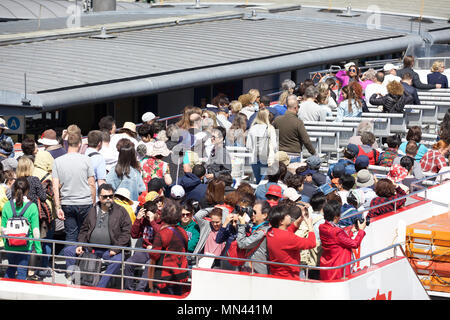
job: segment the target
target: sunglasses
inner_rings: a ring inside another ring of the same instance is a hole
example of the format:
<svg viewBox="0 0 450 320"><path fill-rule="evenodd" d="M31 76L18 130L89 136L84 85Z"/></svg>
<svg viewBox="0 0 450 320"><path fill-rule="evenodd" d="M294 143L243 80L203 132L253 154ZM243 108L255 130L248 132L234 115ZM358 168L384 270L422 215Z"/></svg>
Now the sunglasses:
<svg viewBox="0 0 450 320"><path fill-rule="evenodd" d="M188 214L181 214L181 217L189 217L193 215L190 213L186 213Z"/></svg>
<svg viewBox="0 0 450 320"><path fill-rule="evenodd" d="M105 199L113 199L114 195L112 194L108 195L100 195L100 198Z"/></svg>
<svg viewBox="0 0 450 320"><path fill-rule="evenodd" d="M356 72L356 69L352 69L354 68L348 70L351 72Z"/></svg>

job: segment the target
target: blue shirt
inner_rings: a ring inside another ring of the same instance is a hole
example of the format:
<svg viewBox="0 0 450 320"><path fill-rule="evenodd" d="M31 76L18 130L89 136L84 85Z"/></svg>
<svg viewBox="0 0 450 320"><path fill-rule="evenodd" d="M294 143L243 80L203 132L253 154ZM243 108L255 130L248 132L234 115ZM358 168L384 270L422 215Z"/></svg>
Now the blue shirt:
<svg viewBox="0 0 450 320"><path fill-rule="evenodd" d="M284 115L287 109L287 107L288 106L284 105L277 104L272 107L278 114L279 115Z"/></svg>
<svg viewBox="0 0 450 320"><path fill-rule="evenodd" d="M417 143L417 144L419 147L419 148L415 157L416 162L417 161L420 161L421 159L428 150L429 149L422 144ZM399 150L403 153L401 154L406 154L406 146L408 142L404 142L399 146Z"/></svg>
<svg viewBox="0 0 450 320"><path fill-rule="evenodd" d="M337 122L342 122L343 117L361 117L362 113L362 105L360 109L358 107L354 100L352 100L352 112L349 111L348 104L348 100L343 100L339 105L337 109L336 123Z"/></svg>
<svg viewBox="0 0 450 320"><path fill-rule="evenodd" d="M94 176L96 181L101 180L105 180L106 178L106 165L104 157L100 154L96 149L88 147L86 150L85 154L90 157L94 171ZM99 154L92 154L94 153L98 153Z"/></svg>
<svg viewBox="0 0 450 320"><path fill-rule="evenodd" d="M118 177L115 171L115 166L111 168L111 170L106 177L106 183L111 184L116 191L119 188L127 188L130 192L130 196L132 201L138 201L139 194L146 191L146 187L144 183L140 172L134 168L130 167L129 177L125 175L121 178Z"/></svg>

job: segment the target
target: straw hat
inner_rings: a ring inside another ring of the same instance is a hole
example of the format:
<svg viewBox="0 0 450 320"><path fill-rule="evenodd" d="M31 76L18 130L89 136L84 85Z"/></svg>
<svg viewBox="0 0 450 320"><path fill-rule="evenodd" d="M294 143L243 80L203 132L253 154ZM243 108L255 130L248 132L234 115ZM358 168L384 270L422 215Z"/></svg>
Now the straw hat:
<svg viewBox="0 0 450 320"><path fill-rule="evenodd" d="M120 188L115 191L115 195L118 195L123 197L130 201L132 201L131 199L131 195L129 190L125 188Z"/></svg>
<svg viewBox="0 0 450 320"><path fill-rule="evenodd" d="M135 124L132 122L125 122L122 128L125 129L127 129L135 133L136 133L136 124Z"/></svg>
<svg viewBox="0 0 450 320"><path fill-rule="evenodd" d="M161 155L164 157L168 156L170 153L171 152L167 147L166 143L162 141L156 141L153 146L153 149L149 152L149 156L153 156L154 157L160 155Z"/></svg>

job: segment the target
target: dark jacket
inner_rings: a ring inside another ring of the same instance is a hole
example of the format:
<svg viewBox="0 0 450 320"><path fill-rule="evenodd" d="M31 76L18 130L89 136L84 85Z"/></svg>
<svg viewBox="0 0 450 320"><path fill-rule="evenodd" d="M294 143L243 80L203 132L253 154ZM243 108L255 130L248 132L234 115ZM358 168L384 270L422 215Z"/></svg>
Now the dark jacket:
<svg viewBox="0 0 450 320"><path fill-rule="evenodd" d="M383 112L388 113L403 113L404 109L404 106L408 104L412 104L413 100L411 95L405 91L403 95L394 95L390 93L384 96L377 98L377 94L373 94L370 98L370 104L375 105L383 105Z"/></svg>
<svg viewBox="0 0 450 320"><path fill-rule="evenodd" d="M433 85L437 84L441 84L443 86L440 88L448 88L448 77L438 72L432 72L427 75L427 80L428 84Z"/></svg>
<svg viewBox="0 0 450 320"><path fill-rule="evenodd" d="M428 89L432 89L436 88L435 84L426 84L422 83L419 76L413 69L408 67L409 68L405 68L398 70L397 71L397 77L398 75L401 79L403 76L403 74L408 73L410 73L412 77L412 85L417 89L427 90Z"/></svg>
<svg viewBox="0 0 450 320"><path fill-rule="evenodd" d="M420 100L418 96L417 89L402 81L401 83L403 86L405 91L409 93L412 97L413 98L413 102L411 102L415 105L421 105Z"/></svg>
<svg viewBox="0 0 450 320"><path fill-rule="evenodd" d="M114 202L109 214L108 225L111 241L113 246L120 246L124 247L130 245L131 226L132 226L130 217L125 208L115 203ZM98 204L90 209L82 225L78 238L78 242L89 243L90 237L96 225L98 205ZM120 250L114 250L112 251L120 252Z"/></svg>
<svg viewBox="0 0 450 320"><path fill-rule="evenodd" d="M195 175L191 173L187 173L179 180L179 184L184 188L186 195L186 200L193 199L199 201L201 201L205 196L207 188L207 184L202 183L202 181Z"/></svg>
<svg viewBox="0 0 450 320"><path fill-rule="evenodd" d="M301 153L303 145L306 147L310 154L315 155L316 151L314 147L311 143L309 136L304 126L303 121L299 119L295 113L288 110L284 115L278 117L274 120L273 125L279 132L279 150L284 151L288 153Z"/></svg>

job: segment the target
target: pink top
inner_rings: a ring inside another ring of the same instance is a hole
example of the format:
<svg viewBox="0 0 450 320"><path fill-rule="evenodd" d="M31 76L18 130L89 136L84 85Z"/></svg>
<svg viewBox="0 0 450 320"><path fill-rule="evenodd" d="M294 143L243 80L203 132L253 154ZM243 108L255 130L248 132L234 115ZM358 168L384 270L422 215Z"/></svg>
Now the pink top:
<svg viewBox="0 0 450 320"><path fill-rule="evenodd" d="M220 244L215 241L218 231L212 230L211 231L206 240L204 250L205 254L208 253L212 254L215 256L220 256L222 252L226 245L226 241Z"/></svg>

